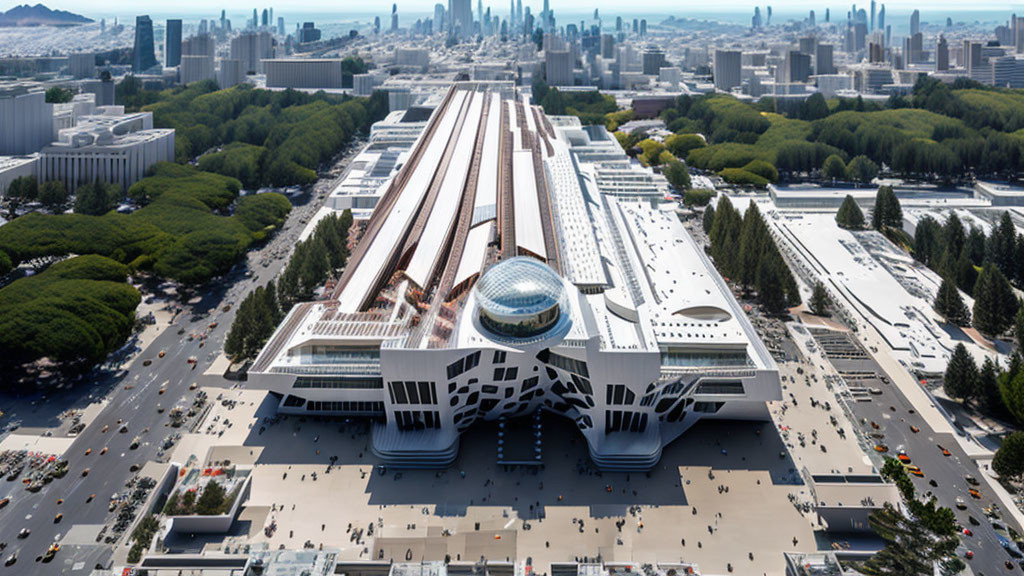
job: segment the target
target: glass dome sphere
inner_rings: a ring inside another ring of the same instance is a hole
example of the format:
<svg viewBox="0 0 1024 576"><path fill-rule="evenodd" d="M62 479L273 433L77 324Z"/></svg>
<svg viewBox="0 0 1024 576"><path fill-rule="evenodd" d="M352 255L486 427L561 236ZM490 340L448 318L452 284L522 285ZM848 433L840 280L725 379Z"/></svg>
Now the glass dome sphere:
<svg viewBox="0 0 1024 576"><path fill-rule="evenodd" d="M526 338L543 333L556 324L561 316L563 306L568 302L564 286L558 275L545 264L528 257L515 257L496 264L485 273L475 285L474 290L481 325L495 334L515 338Z"/></svg>

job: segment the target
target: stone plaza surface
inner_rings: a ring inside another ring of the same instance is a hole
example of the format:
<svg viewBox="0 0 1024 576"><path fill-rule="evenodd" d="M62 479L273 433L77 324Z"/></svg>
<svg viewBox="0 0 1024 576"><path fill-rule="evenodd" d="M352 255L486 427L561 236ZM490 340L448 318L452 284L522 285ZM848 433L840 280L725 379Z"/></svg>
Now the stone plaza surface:
<svg viewBox="0 0 1024 576"><path fill-rule="evenodd" d="M737 573L785 574L783 551L816 550L813 518L802 515L790 500L806 501L809 495L772 422L701 422L666 449L660 465L649 473L600 473L591 466L583 439L568 421L544 417L544 468L506 468L496 463L497 427L483 424L463 438L459 459L449 470L384 470L370 450L368 427L361 423L273 416L274 398L255 391L211 390L211 397L236 400L235 408L223 407L219 400L196 434L186 434L172 457L178 461L228 453L239 463L254 462L252 494L240 518L247 533L234 536L233 542L266 542L272 547L300 548L305 544L340 548L342 559L451 560L531 560L536 571L550 573L550 563L584 558L632 562L695 562L708 573L726 573L730 562Z"/></svg>

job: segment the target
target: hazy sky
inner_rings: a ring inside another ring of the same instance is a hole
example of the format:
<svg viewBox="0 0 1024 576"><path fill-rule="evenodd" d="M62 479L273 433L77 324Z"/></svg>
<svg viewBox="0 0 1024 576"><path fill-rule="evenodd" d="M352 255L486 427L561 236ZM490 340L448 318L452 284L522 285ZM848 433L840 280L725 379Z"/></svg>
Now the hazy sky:
<svg viewBox="0 0 1024 576"><path fill-rule="evenodd" d="M229 11L250 10L254 7L274 6L277 12L321 12L335 14L349 12L362 14L390 12L391 1L377 0L305 0L284 2L227 0L212 2L205 0L139 0L135 2L122 0L45 0L47 6L84 14L125 13L135 9L162 13L178 10L185 12L210 12L222 8ZM732 11L752 9L757 3L744 0L719 0L711 4L676 0L637 0L624 4L620 1L598 0L552 0L552 10L578 13L598 8L611 14L617 11L627 10L632 13L647 11L666 14L684 15L688 12L707 13L711 10L720 9ZM885 1L887 8L911 9L916 7L928 12L956 11L963 12L970 9L1024 11L1024 4L985 1L966 4L960 0L931 0L927 2L908 0ZM807 9L823 10L827 5L834 11L847 9L848 4L803 0L786 0L773 2L761 1L760 5L771 4L775 11L784 12ZM400 14L404 10L422 12L430 11L438 0L402 0L398 2ZM508 10L508 2L485 2L484 7L488 6L502 14ZM6 9L20 3L30 2L34 4L40 0L0 1L0 7ZM539 10L543 0L524 0L524 6L532 6L534 11ZM471 0L475 11L477 0ZM870 0L862 0L861 4L867 5Z"/></svg>

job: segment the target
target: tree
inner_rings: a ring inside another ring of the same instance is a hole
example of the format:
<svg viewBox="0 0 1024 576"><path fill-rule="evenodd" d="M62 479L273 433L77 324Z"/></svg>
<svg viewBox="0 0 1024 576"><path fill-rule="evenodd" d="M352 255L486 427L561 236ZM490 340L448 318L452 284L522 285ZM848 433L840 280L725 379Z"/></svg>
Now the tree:
<svg viewBox="0 0 1024 576"><path fill-rule="evenodd" d="M989 237L988 248L988 258L1005 276L1015 277L1016 231L1008 211L1003 213L998 224Z"/></svg>
<svg viewBox="0 0 1024 576"><path fill-rule="evenodd" d="M1018 300L1018 310L1015 317L1014 332L1016 338L1018 349L1024 348L1024 300Z"/></svg>
<svg viewBox="0 0 1024 576"><path fill-rule="evenodd" d="M993 264L989 262L984 265L975 285L974 294L975 300L973 314L974 326L981 332L990 337L997 337L1004 333L1013 323L1017 312L1018 302L1010 285L1003 273Z"/></svg>
<svg viewBox="0 0 1024 576"><path fill-rule="evenodd" d="M819 280L815 284L809 305L812 313L819 316L828 316L831 303L830 298L823 284Z"/></svg>
<svg viewBox="0 0 1024 576"><path fill-rule="evenodd" d="M679 190L686 190L690 188L691 184L690 175L685 162L677 160L673 160L668 163L664 169L664 174L670 185Z"/></svg>
<svg viewBox="0 0 1024 576"><path fill-rule="evenodd" d="M9 215L12 220L15 217L17 208L24 202L29 202L33 201L37 198L38 192L37 180L35 176L22 176L11 181L6 192L5 197L8 201Z"/></svg>
<svg viewBox="0 0 1024 576"><path fill-rule="evenodd" d="M201 495L196 503L196 514L201 515L217 515L223 513L222 507L225 505L226 493L224 489L218 482L210 481L205 486Z"/></svg>
<svg viewBox="0 0 1024 576"><path fill-rule="evenodd" d="M1022 366L1024 362L1019 352L1015 351L1011 356L1007 370L998 376L998 381L1001 404L1008 414L1019 424L1024 422L1024 370Z"/></svg>
<svg viewBox="0 0 1024 576"><path fill-rule="evenodd" d="M711 230L712 230L715 218L715 210L713 206L709 204L704 209L702 217L702 226L705 234L710 234Z"/></svg>
<svg viewBox="0 0 1024 576"><path fill-rule="evenodd" d="M737 275L740 282L749 287L755 285L757 278L758 262L761 258L763 253L763 245L768 232L756 203L750 202L744 215L740 240L740 249Z"/></svg>
<svg viewBox="0 0 1024 576"><path fill-rule="evenodd" d="M872 227L877 230L881 230L886 227L892 228L901 229L903 218L901 206L891 186L881 186L876 195L876 200L872 217Z"/></svg>
<svg viewBox="0 0 1024 576"><path fill-rule="evenodd" d="M838 225L842 228L847 229L858 230L863 228L865 224L865 219L862 211L857 203L851 195L846 195L837 213L836 220Z"/></svg>
<svg viewBox="0 0 1024 576"><path fill-rule="evenodd" d="M970 314L967 307L960 296L959 290L954 282L947 277L944 277L936 296L934 307L937 313L941 315L947 323L951 323L961 326L970 326Z"/></svg>
<svg viewBox="0 0 1024 576"><path fill-rule="evenodd" d="M74 210L76 214L84 214L97 216L105 214L115 208L121 196L121 188L115 184L107 184L97 180L90 184L84 184L78 188L75 195Z"/></svg>
<svg viewBox="0 0 1024 576"><path fill-rule="evenodd" d="M915 258L927 266L933 267L937 259L940 249L940 241L941 227L937 221L930 215L925 215L919 220L915 230L913 250ZM876 198L876 214L878 203ZM873 227L875 221L873 215Z"/></svg>
<svg viewBox="0 0 1024 576"><path fill-rule="evenodd" d="M987 414L994 414L1002 410L1002 400L999 387L998 379L999 371L997 365L990 357L986 357L979 372L977 388L976 392L972 395L976 400L980 409Z"/></svg>
<svg viewBox="0 0 1024 576"><path fill-rule="evenodd" d="M800 118L808 121L812 121L827 117L829 113L828 105L823 95L816 92L801 104Z"/></svg>
<svg viewBox="0 0 1024 576"><path fill-rule="evenodd" d="M960 343L955 347L947 367L943 381L943 389L948 396L952 398L968 399L977 391L978 371L973 358L964 345Z"/></svg>
<svg viewBox="0 0 1024 576"><path fill-rule="evenodd" d="M871 183L878 174L879 169L877 165L867 157L863 155L853 157L847 166L847 179L860 184L867 185Z"/></svg>
<svg viewBox="0 0 1024 576"><path fill-rule="evenodd" d="M55 213L62 212L68 200L69 195L62 181L56 180L52 180L44 183L39 192L39 201L49 210Z"/></svg>
<svg viewBox="0 0 1024 576"><path fill-rule="evenodd" d="M74 93L67 89L58 86L54 86L46 90L45 95L45 102L55 104L61 104L71 102L74 96Z"/></svg>
<svg viewBox="0 0 1024 576"><path fill-rule="evenodd" d="M1024 432L1016 431L1004 438L992 461L992 469L1003 478L1010 479L1018 479L1024 472Z"/></svg>
<svg viewBox="0 0 1024 576"><path fill-rule="evenodd" d="M833 154L826 158L822 166L822 173L825 178L830 180L833 182L845 179L847 169L843 160L840 156Z"/></svg>
<svg viewBox="0 0 1024 576"><path fill-rule="evenodd" d="M873 512L869 517L869 523L872 529L886 541L886 546L859 567L860 571L871 576L931 576L934 572L933 563L942 560L954 553L960 540L954 535L941 537L930 530L919 519L904 515L890 503L886 502L881 510Z"/></svg>

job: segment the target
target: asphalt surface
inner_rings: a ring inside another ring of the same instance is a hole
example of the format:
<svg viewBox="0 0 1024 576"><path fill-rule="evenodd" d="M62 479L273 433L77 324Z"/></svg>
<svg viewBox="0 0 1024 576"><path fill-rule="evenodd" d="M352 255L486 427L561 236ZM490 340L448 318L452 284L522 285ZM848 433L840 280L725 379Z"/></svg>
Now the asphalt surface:
<svg viewBox="0 0 1024 576"><path fill-rule="evenodd" d="M963 451L951 434L936 434L913 408L896 386L876 378L862 380L847 380L849 386L875 388L881 391L880 395L869 394L866 401L852 401L848 404L858 420L857 424L864 435L875 433L882 434L884 438L869 441L889 448L885 456L895 457L902 449L912 460L911 464L919 466L925 477L911 476L919 496L931 492L942 506L952 509L956 515L958 524L971 530L974 536L961 536L963 547L957 554L978 574L1022 573L1020 565L1010 571L1003 565L1007 559L1016 562L1001 545L983 509L998 501L987 487L976 464ZM885 373L867 354L864 358L853 359L830 357L830 362L840 372L871 371L880 376ZM968 493L967 474L979 480L980 499L974 499ZM966 505L966 510L957 510L955 501L959 496ZM975 553L973 560L967 560L962 553L969 549ZM969 516L981 523L977 527L969 522ZM952 454L944 457L939 445ZM914 434L910 426L916 426L920 431ZM871 421L878 425L878 430L871 427ZM933 480L938 484L936 488L928 483Z"/></svg>
<svg viewBox="0 0 1024 576"><path fill-rule="evenodd" d="M0 563L0 574L87 574L99 564L107 565L112 555L111 545L65 546L50 564L38 561L52 543L60 539L74 524L99 525L114 519L108 508L112 494L124 494L133 463L140 468L155 458L165 436L188 428L170 428L168 411L176 405L190 406L198 391L188 390L218 356L238 306L222 311L227 302L240 303L245 294L277 276L307 222L316 212L336 181L323 179L312 192L296 202L284 226L265 246L249 252L246 261L236 266L227 276L204 287L200 302L188 305L149 347L139 352L136 360L128 371L95 371L82 380L100 389L111 389L107 406L75 440L65 455L70 472L33 495L19 482L0 481L0 497L9 496L12 502L0 511L0 543L7 543L1 555L5 561L16 550L17 563L7 568ZM206 331L208 335L201 348L201 339L188 340L188 334ZM138 434L141 445L133 451L129 446ZM21 540L17 534L25 527L32 533ZM120 418L128 428L126 433L118 433ZM194 369L187 361L194 355L198 361ZM56 514L63 513L61 523L55 523ZM143 366L145 359L153 360L151 366ZM157 404L164 406L164 413L158 413ZM90 504L87 500L92 493L96 496ZM349 149L357 152L360 144Z"/></svg>

